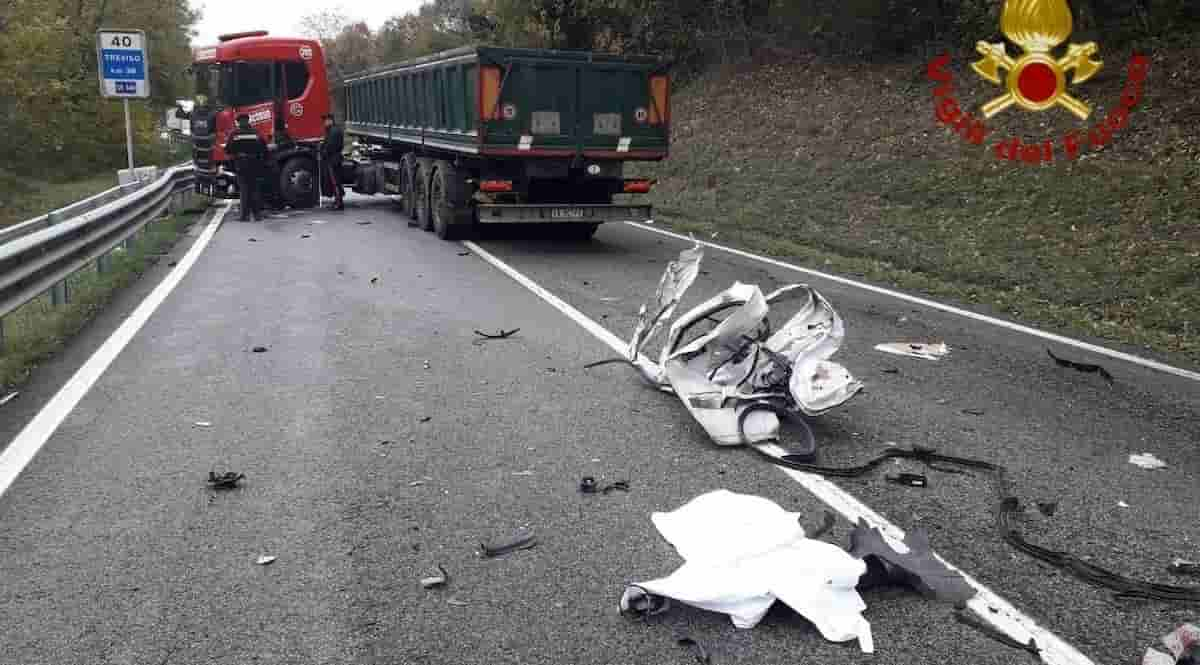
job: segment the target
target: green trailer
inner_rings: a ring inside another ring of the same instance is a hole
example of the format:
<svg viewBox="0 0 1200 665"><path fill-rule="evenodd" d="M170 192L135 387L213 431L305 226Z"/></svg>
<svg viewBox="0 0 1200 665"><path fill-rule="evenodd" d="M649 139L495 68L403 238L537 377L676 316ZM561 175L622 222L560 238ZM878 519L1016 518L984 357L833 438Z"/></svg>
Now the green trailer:
<svg viewBox="0 0 1200 665"><path fill-rule="evenodd" d="M670 115L669 69L661 58L571 51L468 47L368 70L347 78L343 88L346 133L361 145L355 157L345 164L345 175L358 193L398 195L410 223L449 239L468 235L476 224L508 223L553 225L585 239L603 222L651 219L651 206L613 204L615 194L648 194L652 181L624 178L625 161L660 161L668 156Z"/></svg>

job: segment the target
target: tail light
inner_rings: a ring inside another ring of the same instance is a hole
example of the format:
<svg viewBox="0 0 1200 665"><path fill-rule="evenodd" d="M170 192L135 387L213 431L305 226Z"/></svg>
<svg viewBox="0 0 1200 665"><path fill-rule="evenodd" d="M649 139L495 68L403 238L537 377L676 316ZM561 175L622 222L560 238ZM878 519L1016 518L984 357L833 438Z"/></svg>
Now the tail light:
<svg viewBox="0 0 1200 665"><path fill-rule="evenodd" d="M625 181L623 189L625 193L649 193L653 184L653 181L645 180L635 180L631 181Z"/></svg>
<svg viewBox="0 0 1200 665"><path fill-rule="evenodd" d="M481 66L480 71L479 118L485 121L497 119L499 110L498 105L501 83L501 71L499 67L493 66Z"/></svg>
<svg viewBox="0 0 1200 665"><path fill-rule="evenodd" d="M511 192L513 188L512 181L494 180L485 180L480 182L479 189L484 192L492 193L503 192Z"/></svg>
<svg viewBox="0 0 1200 665"><path fill-rule="evenodd" d="M670 99L669 82L667 75L657 75L650 78L651 107L649 121L651 125L669 124L670 111L669 106Z"/></svg>

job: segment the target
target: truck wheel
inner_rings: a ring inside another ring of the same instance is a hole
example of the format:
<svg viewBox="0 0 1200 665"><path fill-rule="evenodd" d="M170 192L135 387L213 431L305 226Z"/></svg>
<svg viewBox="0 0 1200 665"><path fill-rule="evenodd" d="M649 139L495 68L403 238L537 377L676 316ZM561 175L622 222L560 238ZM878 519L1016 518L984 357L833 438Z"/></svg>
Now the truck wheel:
<svg viewBox="0 0 1200 665"><path fill-rule="evenodd" d="M317 183L315 162L306 157L293 157L286 162L280 172L279 179L279 187L280 197L284 203L298 209L305 208L311 208L318 204L319 199L315 188Z"/></svg>
<svg viewBox="0 0 1200 665"><path fill-rule="evenodd" d="M465 192L466 186L462 176L451 163L444 161L436 162L430 186L430 207L434 229L439 238L446 240L456 240L465 237L472 227L473 213Z"/></svg>
<svg viewBox="0 0 1200 665"><path fill-rule="evenodd" d="M407 153L401 158L401 193L402 197L401 206L402 214L407 217L409 226L416 226L415 190L414 186L416 165L413 153Z"/></svg>
<svg viewBox="0 0 1200 665"><path fill-rule="evenodd" d="M430 178L433 165L433 160L426 158L418 158L414 178L414 202L416 210L416 221L418 226L425 231L433 231L433 222L430 207L429 192Z"/></svg>

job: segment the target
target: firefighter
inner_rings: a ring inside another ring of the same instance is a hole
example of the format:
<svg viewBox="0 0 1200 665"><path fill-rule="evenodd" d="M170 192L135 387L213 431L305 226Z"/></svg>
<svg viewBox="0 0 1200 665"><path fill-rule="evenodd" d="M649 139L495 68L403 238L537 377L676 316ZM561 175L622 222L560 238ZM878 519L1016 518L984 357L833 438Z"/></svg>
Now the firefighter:
<svg viewBox="0 0 1200 665"><path fill-rule="evenodd" d="M326 131L322 146L322 177L324 182L330 184L335 201L333 209L338 210L344 210L343 191L340 176L342 168L342 155L344 147L344 134L342 128L336 124L333 113L323 115Z"/></svg>
<svg viewBox="0 0 1200 665"><path fill-rule="evenodd" d="M235 158L235 164L240 200L240 221L248 221L251 215L255 221L263 221L263 206L260 180L265 169L265 162L269 147L250 124L248 115L242 114L237 117L237 127L225 146L226 153Z"/></svg>

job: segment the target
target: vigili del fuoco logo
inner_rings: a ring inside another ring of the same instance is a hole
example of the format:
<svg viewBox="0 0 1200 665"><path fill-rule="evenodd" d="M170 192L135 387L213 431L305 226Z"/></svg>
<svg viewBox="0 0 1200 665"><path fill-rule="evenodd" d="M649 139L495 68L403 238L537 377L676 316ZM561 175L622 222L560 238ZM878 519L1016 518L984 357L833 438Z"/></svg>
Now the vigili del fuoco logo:
<svg viewBox="0 0 1200 665"><path fill-rule="evenodd" d="M975 49L984 57L971 65L972 70L983 79L1003 89L1003 93L979 107L981 120L962 108L953 93L953 76L947 68L951 55L942 55L928 65L928 78L939 84L934 93L936 118L971 143L983 146L990 131L983 121L1009 110L1036 113L1062 109L1087 122L1093 111L1077 89L1102 69L1104 63L1097 58L1100 48L1096 42L1069 43L1060 58L1052 52L1068 40L1073 30L1072 14L1066 0L1006 0L1001 15L1001 32L1022 52L1014 57L1005 43L978 42ZM1070 131L1060 138L1026 144L1018 137L998 140L991 146L998 159L1037 165L1055 160L1059 151L1069 160L1076 160L1085 148L1100 148L1111 142L1115 135L1129 124L1131 111L1141 100L1150 60L1147 56L1134 54L1128 66L1128 77L1120 96L1120 103L1086 129Z"/></svg>

